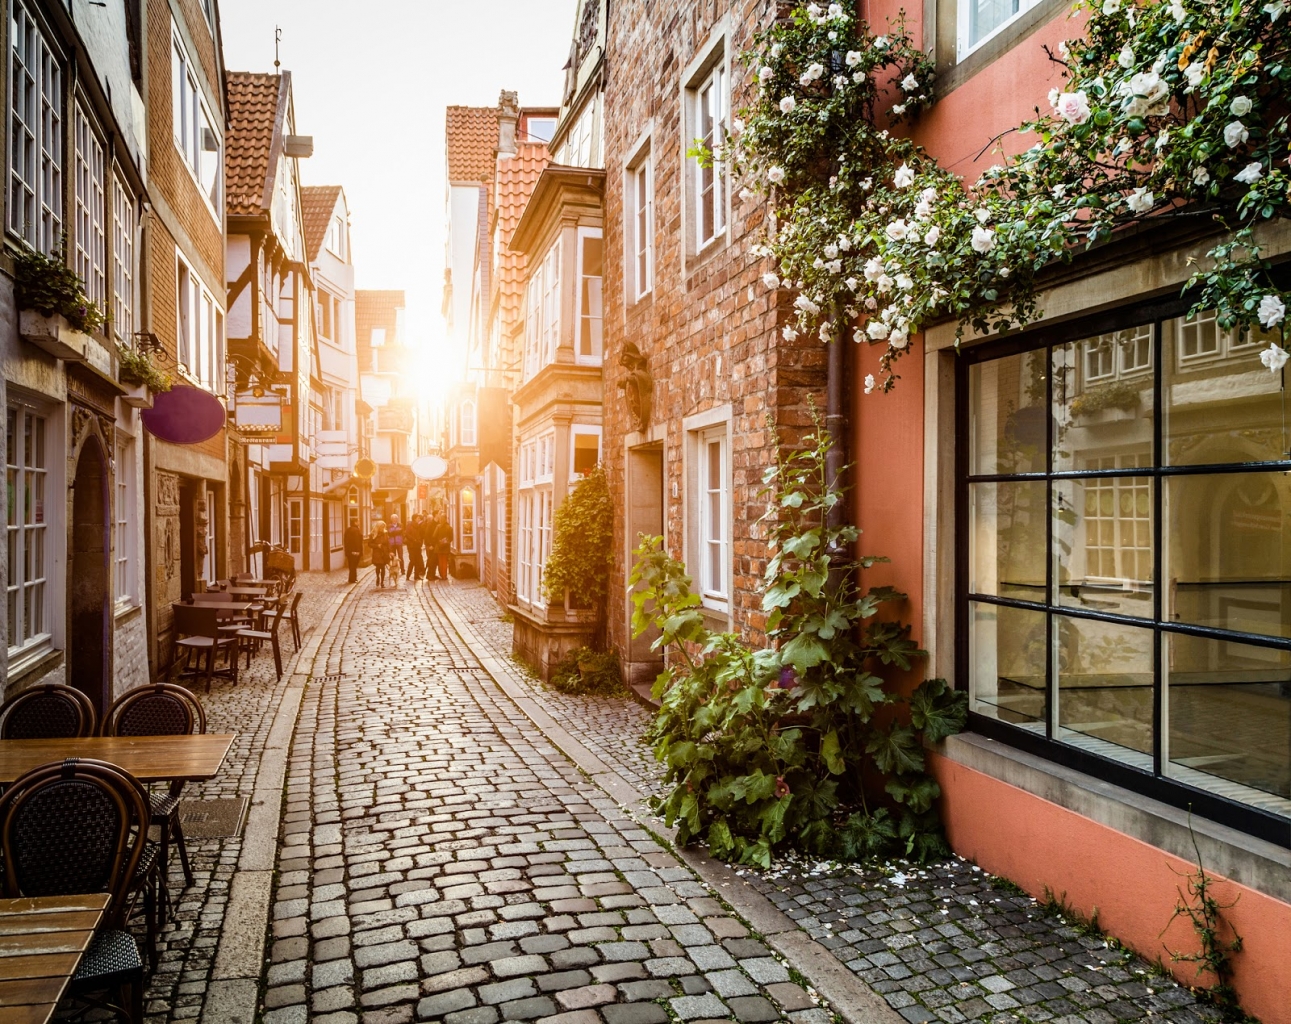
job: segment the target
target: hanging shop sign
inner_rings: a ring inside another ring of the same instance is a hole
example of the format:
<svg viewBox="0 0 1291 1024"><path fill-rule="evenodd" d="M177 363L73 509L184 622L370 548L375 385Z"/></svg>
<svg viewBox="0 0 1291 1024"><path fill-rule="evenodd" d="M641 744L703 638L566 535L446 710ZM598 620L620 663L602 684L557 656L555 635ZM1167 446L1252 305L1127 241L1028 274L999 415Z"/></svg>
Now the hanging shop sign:
<svg viewBox="0 0 1291 1024"><path fill-rule="evenodd" d="M411 467L414 474L419 480L429 481L443 477L447 471L447 463L443 458L433 455L423 455L413 461Z"/></svg>
<svg viewBox="0 0 1291 1024"><path fill-rule="evenodd" d="M170 391L155 394L153 407L142 411L141 420L150 433L162 440L181 445L199 444L215 436L225 426L226 414L223 404L209 392L187 385L176 385Z"/></svg>
<svg viewBox="0 0 1291 1024"><path fill-rule="evenodd" d="M375 462L369 458L365 457L357 460L353 469L353 476L358 479L363 480L371 479L375 475L377 467Z"/></svg>

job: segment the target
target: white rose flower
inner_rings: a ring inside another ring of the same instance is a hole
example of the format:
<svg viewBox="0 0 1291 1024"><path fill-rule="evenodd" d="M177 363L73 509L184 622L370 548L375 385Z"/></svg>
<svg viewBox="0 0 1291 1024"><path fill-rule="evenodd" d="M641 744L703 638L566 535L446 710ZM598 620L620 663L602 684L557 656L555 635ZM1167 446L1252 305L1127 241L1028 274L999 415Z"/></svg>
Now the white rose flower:
<svg viewBox="0 0 1291 1024"><path fill-rule="evenodd" d="M1136 214L1148 213L1153 207L1155 201L1153 193L1145 187L1141 187L1134 190L1127 199L1127 204L1132 212Z"/></svg>
<svg viewBox="0 0 1291 1024"><path fill-rule="evenodd" d="M831 260L837 258L839 249L837 245L832 243L826 245L824 248L824 253L826 258Z"/></svg>
<svg viewBox="0 0 1291 1024"><path fill-rule="evenodd" d="M795 299L794 306L810 316L816 316L820 311L819 305L807 296L801 294Z"/></svg>
<svg viewBox="0 0 1291 1024"><path fill-rule="evenodd" d="M1287 350L1274 343L1270 343L1269 347L1261 352L1261 361L1270 371L1275 373L1281 370L1290 357Z"/></svg>
<svg viewBox="0 0 1291 1024"><path fill-rule="evenodd" d="M859 281L853 277L848 277L845 282L846 286L853 292L856 292L859 286Z"/></svg>
<svg viewBox="0 0 1291 1024"><path fill-rule="evenodd" d="M1102 14L1109 17L1119 12L1121 8L1121 0L1105 0L1102 6Z"/></svg>
<svg viewBox="0 0 1291 1024"><path fill-rule="evenodd" d="M995 231L983 226L973 228L971 242L972 247L977 253L986 254L992 250L995 244Z"/></svg>
<svg viewBox="0 0 1291 1024"><path fill-rule="evenodd" d="M1006 267L1001 267L998 271L998 275L1003 278L1007 279L1011 274L1010 268Z"/></svg>
<svg viewBox="0 0 1291 1024"><path fill-rule="evenodd" d="M1052 195L1054 199L1059 201L1065 198L1066 193L1068 186L1062 183L1058 183L1052 190Z"/></svg>
<svg viewBox="0 0 1291 1024"><path fill-rule="evenodd" d="M892 113L897 116L903 115L907 108L907 104L894 104L892 108Z"/></svg>
<svg viewBox="0 0 1291 1024"><path fill-rule="evenodd" d="M832 340L832 325L829 321L825 321L820 324L818 331L818 336L822 342L828 342Z"/></svg>
<svg viewBox="0 0 1291 1024"><path fill-rule="evenodd" d="M1199 86L1205 75L1205 71L1204 64L1199 62L1190 63L1184 70L1184 74L1187 81L1189 89L1194 89Z"/></svg>
<svg viewBox="0 0 1291 1024"><path fill-rule="evenodd" d="M1077 92L1060 94L1055 108L1058 115L1069 123L1076 124L1082 124L1089 119L1091 113L1086 93L1082 90Z"/></svg>
<svg viewBox="0 0 1291 1024"><path fill-rule="evenodd" d="M844 75L838 75L834 77L833 82L834 88L840 90L847 87L849 79Z"/></svg>
<svg viewBox="0 0 1291 1024"><path fill-rule="evenodd" d="M867 374L864 379L864 394L872 394L876 387L876 380L873 374Z"/></svg>
<svg viewBox="0 0 1291 1024"><path fill-rule="evenodd" d="M1193 170L1192 179L1195 185L1200 186L1205 186L1210 182L1211 176L1207 168L1203 166L1198 166Z"/></svg>
<svg viewBox="0 0 1291 1024"><path fill-rule="evenodd" d="M841 4L833 3L828 7L827 17L832 20L846 20L846 15Z"/></svg>
<svg viewBox="0 0 1291 1024"><path fill-rule="evenodd" d="M845 60L846 66L854 68L859 64L862 58L862 54L858 51L853 50L848 52L846 55Z"/></svg>
<svg viewBox="0 0 1291 1024"><path fill-rule="evenodd" d="M872 311L877 310L877 300L872 296L867 296L864 301L864 305L867 310Z"/></svg>
<svg viewBox="0 0 1291 1024"><path fill-rule="evenodd" d="M926 232L923 239L926 245L933 248L939 240L941 234L941 230L939 226L934 225Z"/></svg>
<svg viewBox="0 0 1291 1024"><path fill-rule="evenodd" d="M922 201L931 203L938 198L938 193L936 187L928 186L919 194Z"/></svg>
<svg viewBox="0 0 1291 1024"><path fill-rule="evenodd" d="M991 216L990 211L984 208L979 208L974 211L974 215L980 224L985 224L990 220Z"/></svg>
<svg viewBox="0 0 1291 1024"><path fill-rule="evenodd" d="M1132 48L1128 42L1123 47L1118 56L1118 64L1123 68L1128 70L1134 66L1135 56Z"/></svg>
<svg viewBox="0 0 1291 1024"><path fill-rule="evenodd" d="M907 291L912 290L914 286L914 281L908 274L902 273L898 273L895 279L897 287L902 290Z"/></svg>
<svg viewBox="0 0 1291 1024"><path fill-rule="evenodd" d="M908 331L904 328L894 328L889 337L889 343L894 349L903 350L907 347L909 339Z"/></svg>
<svg viewBox="0 0 1291 1024"><path fill-rule="evenodd" d="M1271 329L1283 321L1286 311L1285 303L1276 295L1269 294L1262 297L1258 308L1257 315L1260 323L1267 329Z"/></svg>
<svg viewBox="0 0 1291 1024"><path fill-rule="evenodd" d="M878 279L876 283L876 290L881 294L885 294L892 290L895 283L893 279L886 274L882 274Z"/></svg>
<svg viewBox="0 0 1291 1024"><path fill-rule="evenodd" d="M825 262L821 257L817 257L813 263L813 268L819 270L825 268Z"/></svg>
<svg viewBox="0 0 1291 1024"><path fill-rule="evenodd" d="M875 36L873 42L873 46L877 49L886 49L889 43L889 41L885 35Z"/></svg>
<svg viewBox="0 0 1291 1024"><path fill-rule="evenodd" d="M1182 23L1187 18L1187 13L1180 0L1172 0L1170 8L1170 12L1172 16L1177 23Z"/></svg>
<svg viewBox="0 0 1291 1024"><path fill-rule="evenodd" d="M842 264L841 260L836 259L826 263L824 268L831 274L841 274Z"/></svg>
<svg viewBox="0 0 1291 1024"><path fill-rule="evenodd" d="M1168 128L1163 128L1155 141L1154 148L1158 152L1165 148L1169 141L1170 135Z"/></svg>
<svg viewBox="0 0 1291 1024"><path fill-rule="evenodd" d="M854 83L858 83L862 82L865 76L863 72L858 70L853 73L852 79Z"/></svg>
<svg viewBox="0 0 1291 1024"><path fill-rule="evenodd" d="M774 272L767 272L762 277L762 282L767 289L777 289L780 285L780 279Z"/></svg>
<svg viewBox="0 0 1291 1024"><path fill-rule="evenodd" d="M927 220L932 215L932 207L930 203L921 199L914 208L914 218L919 221Z"/></svg>
<svg viewBox="0 0 1291 1024"><path fill-rule="evenodd" d="M894 177L894 186L898 188L905 188L913 184L915 177L914 171L904 163L896 170Z"/></svg>
<svg viewBox="0 0 1291 1024"><path fill-rule="evenodd" d="M772 58L777 59L781 56L782 50L782 44L776 43L771 46L770 53Z"/></svg>
<svg viewBox="0 0 1291 1024"><path fill-rule="evenodd" d="M796 106L796 99L792 96L784 96L779 102L779 108L782 113L788 114L793 112Z"/></svg>
<svg viewBox="0 0 1291 1024"><path fill-rule="evenodd" d="M791 325L786 325L782 330L782 336L785 341L792 342L798 338L798 331Z"/></svg>
<svg viewBox="0 0 1291 1024"><path fill-rule="evenodd" d="M883 273L884 269L882 261L877 257L872 257L866 263L863 269L864 276L868 282L875 282Z"/></svg>
<svg viewBox="0 0 1291 1024"><path fill-rule="evenodd" d="M1048 98L1051 107L1057 113L1058 102L1061 95L1061 91L1059 88L1055 87L1049 91Z"/></svg>
<svg viewBox="0 0 1291 1024"><path fill-rule="evenodd" d="M1249 132L1241 121L1233 121L1224 128L1223 135L1226 145L1230 148L1235 148L1247 141L1249 137Z"/></svg>
<svg viewBox="0 0 1291 1024"><path fill-rule="evenodd" d="M845 235L840 235L837 244L839 250L843 252L850 251L852 244L850 238Z"/></svg>
<svg viewBox="0 0 1291 1024"><path fill-rule="evenodd" d="M811 80L818 80L824 75L824 66L819 63L812 63L807 70L807 74Z"/></svg>
<svg viewBox="0 0 1291 1024"><path fill-rule="evenodd" d="M822 8L816 3L813 2L808 4L806 10L810 17L817 18L821 16L822 12Z"/></svg>
<svg viewBox="0 0 1291 1024"><path fill-rule="evenodd" d="M919 88L919 84L918 80L912 72L904 78L900 84L902 89L907 92L916 92Z"/></svg>
<svg viewBox="0 0 1291 1024"><path fill-rule="evenodd" d="M1257 161L1253 161L1247 165L1244 169L1234 176L1235 180L1243 184L1249 185L1253 184L1263 177L1263 166Z"/></svg>
<svg viewBox="0 0 1291 1024"><path fill-rule="evenodd" d="M1243 95L1234 98L1230 104L1230 111L1233 116L1239 118L1246 116L1252 109L1253 104L1250 98Z"/></svg>
<svg viewBox="0 0 1291 1024"><path fill-rule="evenodd" d="M1068 44L1066 40L1064 40L1059 42L1057 49L1059 55L1062 60L1068 60L1070 57L1070 52Z"/></svg>
<svg viewBox="0 0 1291 1024"><path fill-rule="evenodd" d="M866 333L871 339L876 341L886 339L889 335L891 328L880 320L873 319L867 324Z"/></svg>
<svg viewBox="0 0 1291 1024"><path fill-rule="evenodd" d="M888 237L896 242L904 239L908 232L908 227L904 219L898 219L887 225L885 231Z"/></svg>
<svg viewBox="0 0 1291 1024"><path fill-rule="evenodd" d="M785 173L784 169L778 166L773 166L767 170L767 179L773 184L777 184L783 181L785 177Z"/></svg>
<svg viewBox="0 0 1291 1024"><path fill-rule="evenodd" d="M1282 15L1286 12L1287 6L1284 0L1275 0L1275 2L1266 5L1261 9L1270 16L1270 23L1276 23Z"/></svg>
<svg viewBox="0 0 1291 1024"><path fill-rule="evenodd" d="M758 72L758 78L763 83L769 82L774 76L774 69L768 66L762 66Z"/></svg>

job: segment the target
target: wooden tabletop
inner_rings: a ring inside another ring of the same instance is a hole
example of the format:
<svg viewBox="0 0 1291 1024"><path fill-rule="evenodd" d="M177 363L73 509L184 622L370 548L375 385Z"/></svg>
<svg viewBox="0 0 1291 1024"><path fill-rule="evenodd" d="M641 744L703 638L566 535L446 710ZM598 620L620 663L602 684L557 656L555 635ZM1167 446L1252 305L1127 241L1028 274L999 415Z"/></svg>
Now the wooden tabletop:
<svg viewBox="0 0 1291 1024"><path fill-rule="evenodd" d="M57 739L0 740L0 784L9 784L34 767L72 757L91 758L106 761L123 768L141 782L185 781L206 781L217 774L236 734L200 734L195 735L128 737L96 737Z"/></svg>
<svg viewBox="0 0 1291 1024"><path fill-rule="evenodd" d="M0 899L0 1017L8 1024L45 1024L51 1017L68 981L74 973L109 902L107 893L53 897Z"/></svg>
<svg viewBox="0 0 1291 1024"><path fill-rule="evenodd" d="M266 588L262 587L238 586L231 586L224 592L235 596L252 597L263 597L267 593Z"/></svg>

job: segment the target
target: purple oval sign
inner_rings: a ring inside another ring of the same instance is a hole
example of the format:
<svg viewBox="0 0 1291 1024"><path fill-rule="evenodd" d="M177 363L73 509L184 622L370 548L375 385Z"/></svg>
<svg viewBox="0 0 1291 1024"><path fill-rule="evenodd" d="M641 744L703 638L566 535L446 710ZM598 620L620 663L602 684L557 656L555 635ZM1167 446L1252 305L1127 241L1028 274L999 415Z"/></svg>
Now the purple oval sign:
<svg viewBox="0 0 1291 1024"><path fill-rule="evenodd" d="M169 391L155 394L153 408L142 411L141 417L145 427L155 436L162 440L181 445L198 444L216 435L225 424L226 414L223 405L210 393L188 385L177 385Z"/></svg>

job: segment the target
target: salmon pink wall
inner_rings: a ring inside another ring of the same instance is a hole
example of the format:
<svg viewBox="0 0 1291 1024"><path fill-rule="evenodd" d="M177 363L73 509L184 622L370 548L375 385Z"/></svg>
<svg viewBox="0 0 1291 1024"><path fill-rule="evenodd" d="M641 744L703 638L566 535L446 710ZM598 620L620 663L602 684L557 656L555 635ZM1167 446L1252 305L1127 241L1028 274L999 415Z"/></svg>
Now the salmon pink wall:
<svg viewBox="0 0 1291 1024"><path fill-rule="evenodd" d="M933 755L932 768L943 790L942 812L952 848L990 872L1005 877L1041 899L1046 887L1088 918L1097 911L1099 926L1151 961L1162 959L1184 985L1195 980L1195 965L1184 963L1170 966L1165 944L1173 951L1197 949L1190 924L1178 920L1161 936L1174 910L1183 875L1195 870L1195 866L1130 836L946 758ZM1267 1024L1291 1024L1291 906L1234 882L1223 879L1214 892L1222 903L1238 902L1224 915L1244 938L1244 951L1236 956L1234 982L1245 1010Z"/></svg>

